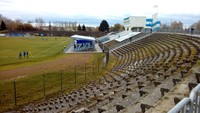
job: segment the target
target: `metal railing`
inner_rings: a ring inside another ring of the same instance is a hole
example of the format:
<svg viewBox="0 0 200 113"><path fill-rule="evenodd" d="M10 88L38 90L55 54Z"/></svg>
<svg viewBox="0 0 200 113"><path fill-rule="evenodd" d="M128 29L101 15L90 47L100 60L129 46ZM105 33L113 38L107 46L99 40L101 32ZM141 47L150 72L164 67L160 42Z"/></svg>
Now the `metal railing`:
<svg viewBox="0 0 200 113"><path fill-rule="evenodd" d="M73 43L70 44L66 47L63 49L64 53L69 49L71 48L69 47L71 47L75 44Z"/></svg>
<svg viewBox="0 0 200 113"><path fill-rule="evenodd" d="M196 34L200 35L200 30L196 30L186 29L180 29L166 28L162 28L157 32L162 32L175 33L189 34Z"/></svg>
<svg viewBox="0 0 200 113"><path fill-rule="evenodd" d="M200 84L198 84L191 92L188 98L185 98L181 100L178 104L171 109L168 113L200 113Z"/></svg>

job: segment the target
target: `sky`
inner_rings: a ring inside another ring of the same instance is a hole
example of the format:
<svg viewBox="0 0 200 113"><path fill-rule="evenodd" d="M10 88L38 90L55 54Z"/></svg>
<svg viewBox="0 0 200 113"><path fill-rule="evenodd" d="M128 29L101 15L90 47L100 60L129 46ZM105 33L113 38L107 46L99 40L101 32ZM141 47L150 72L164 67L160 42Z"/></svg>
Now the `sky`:
<svg viewBox="0 0 200 113"><path fill-rule="evenodd" d="M154 13L158 12L158 19L163 23L169 24L173 21L180 21L184 23L184 26L189 26L194 23L200 20L200 0L0 0L0 14L6 17L14 20L17 19L21 19L26 22L27 21L32 21L36 18L43 18L47 22L52 21L50 22L57 21L69 21L73 22L75 21L79 24L84 24L90 26L98 26L102 20L107 20L110 26L111 26L117 23L123 24L123 19L129 16L144 16L151 17Z"/></svg>

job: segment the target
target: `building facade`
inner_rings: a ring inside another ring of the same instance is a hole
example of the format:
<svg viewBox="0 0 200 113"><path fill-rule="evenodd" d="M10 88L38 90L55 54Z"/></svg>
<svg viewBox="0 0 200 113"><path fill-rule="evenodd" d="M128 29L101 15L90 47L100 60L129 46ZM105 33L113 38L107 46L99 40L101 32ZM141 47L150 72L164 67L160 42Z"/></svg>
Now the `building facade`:
<svg viewBox="0 0 200 113"><path fill-rule="evenodd" d="M156 13L152 15L152 18L148 18L144 16L130 16L124 19L124 26L126 30L131 30L135 32L152 32L150 31L154 32L158 31L160 28L160 23L161 25L160 21L157 21L157 13Z"/></svg>

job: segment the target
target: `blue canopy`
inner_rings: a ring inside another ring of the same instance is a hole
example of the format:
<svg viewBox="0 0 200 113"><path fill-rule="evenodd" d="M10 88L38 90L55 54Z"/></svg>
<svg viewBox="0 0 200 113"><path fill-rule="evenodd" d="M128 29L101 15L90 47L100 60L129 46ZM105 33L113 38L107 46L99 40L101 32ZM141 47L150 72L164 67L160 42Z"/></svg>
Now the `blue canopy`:
<svg viewBox="0 0 200 113"><path fill-rule="evenodd" d="M76 40L78 44L81 43L92 43L92 41L90 40Z"/></svg>

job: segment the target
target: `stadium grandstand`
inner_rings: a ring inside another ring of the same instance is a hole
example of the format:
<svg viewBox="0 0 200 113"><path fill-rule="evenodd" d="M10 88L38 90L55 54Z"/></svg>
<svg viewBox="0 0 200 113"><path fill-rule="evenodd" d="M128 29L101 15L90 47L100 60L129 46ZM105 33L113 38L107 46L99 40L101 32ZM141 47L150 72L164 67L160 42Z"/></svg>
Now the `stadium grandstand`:
<svg viewBox="0 0 200 113"><path fill-rule="evenodd" d="M90 83L86 86L62 95L54 99L46 100L42 103L36 106L30 105L24 109L24 112L37 112L44 113L42 112L85 113L167 113L165 112L174 113L200 113L200 68L199 64L200 58L200 35L166 32L160 32L160 22L156 20L157 14L155 14L149 20L145 17L129 17L124 19L126 30L121 32L113 32L101 37L96 40L104 50L107 49L106 53L115 57L116 61L113 67L98 80ZM86 36L74 35L74 42L73 44L81 46L94 48L95 38ZM79 51L80 49L74 47L75 51ZM92 46L83 46L88 43ZM136 21L137 25L134 24Z"/></svg>
<svg viewBox="0 0 200 113"><path fill-rule="evenodd" d="M199 97L200 90L199 86L200 80L199 64L200 56L200 35L196 36L184 34L160 33L154 33L137 40L134 40L120 47L110 50L110 54L113 54L117 59L113 68L101 77L97 82L93 82L84 87L66 94L62 95L58 98L47 100L43 103L36 106L30 106L23 111L25 112L29 112L34 110L34 112L56 112L89 113L160 113L164 112L175 113L184 112L191 113L199 113L200 107L200 95Z"/></svg>

